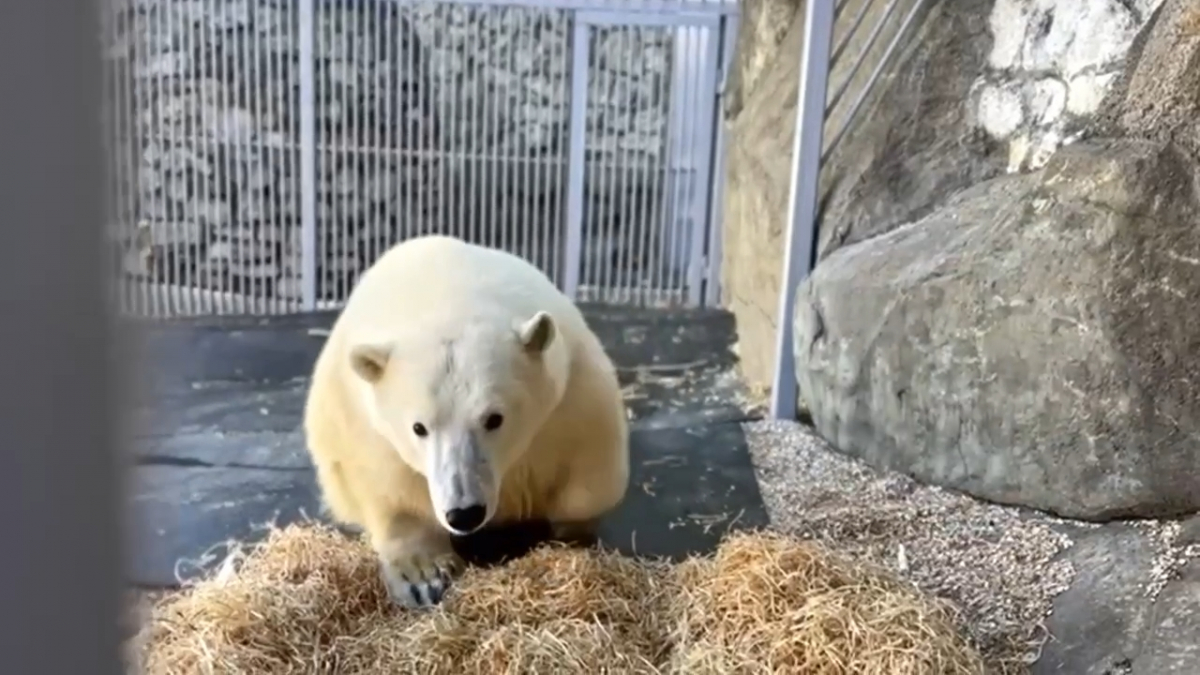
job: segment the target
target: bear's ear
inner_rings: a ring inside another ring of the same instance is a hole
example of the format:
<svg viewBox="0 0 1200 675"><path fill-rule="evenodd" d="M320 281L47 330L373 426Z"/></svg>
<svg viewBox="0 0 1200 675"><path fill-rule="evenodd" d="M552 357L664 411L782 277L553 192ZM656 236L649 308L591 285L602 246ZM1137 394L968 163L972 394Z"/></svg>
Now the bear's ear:
<svg viewBox="0 0 1200 675"><path fill-rule="evenodd" d="M539 311L530 319L524 322L518 329L518 336L521 343L528 353L539 354L545 351L556 337L556 328L552 318L546 311Z"/></svg>
<svg viewBox="0 0 1200 675"><path fill-rule="evenodd" d="M392 350L391 345L376 343L364 343L352 347L350 354L350 362L354 372L367 382L374 384L381 378L390 359Z"/></svg>

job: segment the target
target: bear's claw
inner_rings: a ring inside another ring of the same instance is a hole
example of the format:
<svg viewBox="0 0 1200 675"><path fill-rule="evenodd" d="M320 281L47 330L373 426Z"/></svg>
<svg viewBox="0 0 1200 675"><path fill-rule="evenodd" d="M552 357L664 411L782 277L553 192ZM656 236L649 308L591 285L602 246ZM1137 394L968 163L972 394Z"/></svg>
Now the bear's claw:
<svg viewBox="0 0 1200 675"><path fill-rule="evenodd" d="M405 608L414 609L434 606L441 602L453 579L460 568L461 563L457 556L452 554L433 555L417 554L403 556L398 559L386 562L381 565L381 575L392 600Z"/></svg>

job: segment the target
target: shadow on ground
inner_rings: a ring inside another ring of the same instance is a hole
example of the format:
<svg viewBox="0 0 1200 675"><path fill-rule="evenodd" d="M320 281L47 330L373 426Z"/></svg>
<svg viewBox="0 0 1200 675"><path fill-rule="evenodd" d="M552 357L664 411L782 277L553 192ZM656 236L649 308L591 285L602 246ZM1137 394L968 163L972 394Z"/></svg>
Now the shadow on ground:
<svg viewBox="0 0 1200 675"><path fill-rule="evenodd" d="M143 587L169 587L217 563L226 540L254 540L268 521L283 524L308 516L320 517L319 502L300 427L307 376L333 317L332 313L282 317L209 319L146 325L140 350L145 381L133 411L135 456L128 514L131 534L130 582ZM733 374L734 321L730 313L714 310L647 310L585 306L585 313L616 361L633 417L631 446L633 465L630 494L621 509L606 521L600 535L605 543L628 553L676 558L712 550L727 529L766 526L767 518L740 423L750 418L742 402L743 390Z"/></svg>

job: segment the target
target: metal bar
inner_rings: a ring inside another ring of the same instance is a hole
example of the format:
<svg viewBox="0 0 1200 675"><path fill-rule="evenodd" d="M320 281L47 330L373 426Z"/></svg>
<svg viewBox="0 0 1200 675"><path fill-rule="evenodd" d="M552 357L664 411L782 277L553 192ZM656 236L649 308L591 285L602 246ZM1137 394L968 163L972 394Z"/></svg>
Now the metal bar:
<svg viewBox="0 0 1200 675"><path fill-rule="evenodd" d="M629 290L625 301L635 305L645 302L647 286L652 281L653 269L651 262L650 238L655 227L654 214L654 197L659 174L657 164L647 157L647 153L643 153L638 165L646 170L639 173L645 182L632 201L630 221L634 239L631 248L631 257L635 266L630 275ZM663 113L665 120L665 102L670 92L662 92L660 87L656 87L652 100L656 101L657 112ZM633 25L629 30L638 36L639 41L646 40L647 28ZM668 81L664 79L659 82L664 84Z"/></svg>
<svg viewBox="0 0 1200 675"><path fill-rule="evenodd" d="M720 76L721 38L719 23L716 29L705 28L701 31L704 41L704 56L700 73L701 84L696 114L700 117L697 138L699 163L692 182L697 186L695 197L690 205L692 226L692 244L689 254L691 273L688 285L688 303L693 306L702 305L705 292L704 286L708 270L704 259L708 235L711 230L711 216L712 166L714 157L715 131L719 123L718 77Z"/></svg>
<svg viewBox="0 0 1200 675"><path fill-rule="evenodd" d="M836 107L863 63L881 33L883 28L888 22L896 8L899 0L890 0L888 4L884 9L881 16L868 36L865 43L859 52L855 61L835 92L828 100L826 110L831 110Z"/></svg>
<svg viewBox="0 0 1200 675"><path fill-rule="evenodd" d="M576 297L579 286L581 269L583 222L583 204L586 172L585 159L587 97L590 25L580 13L575 20L572 43L570 112L568 137L569 149L566 226L566 239L563 251L564 260L563 281L564 292L572 298Z"/></svg>
<svg viewBox="0 0 1200 675"><path fill-rule="evenodd" d="M847 30L841 42L834 50L830 60L831 64L838 62L844 51L848 46L853 36L861 25L869 11L875 4L874 0L865 0ZM847 6L848 0L839 4L838 11L838 15Z"/></svg>
<svg viewBox="0 0 1200 675"><path fill-rule="evenodd" d="M727 161L727 143L724 120L724 102L730 69L732 65L733 46L739 27L739 18L735 16L724 17L721 27L721 48L720 77L715 105L714 146L709 217L708 221L709 237L707 253L709 271L705 284L705 306L717 306L721 301L721 282L720 278L723 253L723 242L725 181Z"/></svg>
<svg viewBox="0 0 1200 675"><path fill-rule="evenodd" d="M817 232L816 221L817 194L828 80L834 9L833 0L810 0L805 9L804 51L800 75L788 217L788 226L781 289L777 317L775 366L770 406L771 416L775 419L795 419L797 411L797 383L794 365L792 319L796 285L811 272Z"/></svg>
<svg viewBox="0 0 1200 675"><path fill-rule="evenodd" d="M726 12L703 11L709 4L690 1L686 3L687 9L677 9L686 5L680 4L656 13L649 13L642 7L618 10L612 9L595 9L595 4L590 4L591 9L577 12L578 20L596 27L645 27L682 28L692 26L714 29L719 25L721 18ZM471 2L476 0L453 0L457 2Z"/></svg>
<svg viewBox="0 0 1200 675"><path fill-rule="evenodd" d="M639 149L632 148L632 144L625 144L619 164L621 168L619 202L616 208L617 216L611 220L617 221L619 229L617 233L620 244L615 253L614 287L610 292L611 301L615 303L628 303L633 294L634 276L632 272L634 265L633 253L636 243L636 229L632 218L634 201L637 191L633 189L636 181L642 178L634 168ZM636 26L625 26L621 34L626 47L620 51L625 55L622 67L628 72L644 67L639 61L637 50L633 49L633 45L642 44L640 28ZM624 119L625 124L624 135L634 133L634 115L627 115Z"/></svg>
<svg viewBox="0 0 1200 675"><path fill-rule="evenodd" d="M125 578L122 567L129 542L126 469L130 456L122 428L127 402L119 386L134 382L128 361L138 336L128 329L118 336L109 313L109 257L102 254L104 160L97 137L101 63L96 47L96 4L15 0L0 6L0 88L8 99L0 111L0 131L6 159L0 197L3 220L0 308L7 318L0 368L7 382L27 384L20 390L7 392L0 418L0 474L6 481L0 493L0 506L6 514L0 536L10 551L0 567L0 614L4 615L0 647L6 672L115 674L124 672L119 624ZM71 423L62 423L62 410L70 410ZM86 556L86 573L78 569L81 554ZM64 613L49 609L79 603Z"/></svg>
<svg viewBox="0 0 1200 675"><path fill-rule="evenodd" d="M916 1L889 44L880 59L867 81L860 91L845 119L845 121L822 154L820 162L824 163L847 132L864 101L874 87L883 70L889 62L895 50L922 6L924 0L916 0Z"/></svg>
<svg viewBox="0 0 1200 675"><path fill-rule="evenodd" d="M300 164L301 236L301 288L302 308L306 311L314 311L316 307L317 273L317 238L316 215L317 193L316 158L316 97L315 74L315 0L300 0L298 22L299 82Z"/></svg>
<svg viewBox="0 0 1200 675"><path fill-rule="evenodd" d="M600 4L611 7L600 11L621 16L651 17L656 16L674 17L684 15L702 15L715 16L737 14L740 10L737 2L706 2L696 3L689 0L641 0L635 4L631 3L606 1ZM454 0L455 5L479 6L503 9L523 8L543 10L551 9L584 12L597 10L597 2L593 0ZM428 0L389 0L401 6L419 6ZM327 3L334 0L321 0Z"/></svg>

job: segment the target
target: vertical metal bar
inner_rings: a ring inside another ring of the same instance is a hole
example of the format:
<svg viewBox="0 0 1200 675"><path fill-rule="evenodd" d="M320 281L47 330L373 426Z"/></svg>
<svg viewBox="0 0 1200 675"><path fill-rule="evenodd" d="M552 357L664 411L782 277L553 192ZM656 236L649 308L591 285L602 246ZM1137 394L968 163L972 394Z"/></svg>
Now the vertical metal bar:
<svg viewBox="0 0 1200 675"><path fill-rule="evenodd" d="M635 188L640 177L636 170L639 156L632 143L624 143L624 150L620 154L621 178L619 183L621 187L615 200L617 209L614 219L618 225L614 283L615 287L612 292L612 301L619 303L628 303L632 283L632 254L636 240L631 214ZM625 55L622 71L632 73L645 68L639 66L639 53L642 45L640 32L637 25L627 25L622 31L623 48L619 51ZM629 114L624 116L625 126L623 135L627 138L635 132L634 125L640 111L633 109L632 88L627 80L622 94L630 105ZM639 104L645 105L648 101L638 100Z"/></svg>
<svg viewBox="0 0 1200 675"><path fill-rule="evenodd" d="M257 204L255 221L247 235L246 244L255 246L254 259L259 261L256 265L270 266L274 261L274 253L266 253L272 250L271 244L275 234L271 227L266 197L267 188L264 182L270 163L270 149L264 141L266 115L264 107L266 75L263 71L263 42L258 23L252 20L247 32L252 42L249 58L251 62L250 90L248 106L253 112L255 147L251 155L255 167L254 199ZM268 292L269 284L264 269L252 269L251 298L254 313L271 312ZM256 237L254 229L259 230Z"/></svg>
<svg viewBox="0 0 1200 675"><path fill-rule="evenodd" d="M292 76L299 77L298 69L292 69L290 55L298 43L298 33L295 29L299 11L295 4L285 3L282 8L286 18L278 25L286 27L281 30L278 58L281 75L286 73L287 79L282 86L283 114L287 125L282 125L280 130L286 147L284 176L287 183L288 204L287 209L287 228L289 264L289 309L302 310L302 266L297 258L302 254L303 240L300 218L302 199L299 170L303 150L298 138L299 120L298 94L292 84Z"/></svg>
<svg viewBox="0 0 1200 675"><path fill-rule="evenodd" d="M776 356L770 407L773 419L795 419L797 404L797 383L794 364L792 319L796 285L811 272L817 235L816 212L822 139L824 123L834 8L834 0L813 0L806 5L804 51L800 76L788 217L788 226L777 322Z"/></svg>
<svg viewBox="0 0 1200 675"><path fill-rule="evenodd" d="M585 174L586 113L587 109L590 25L582 14L576 14L572 40L570 115L568 135L569 150L567 195L566 240L563 249L563 285L565 294L573 298L578 296L581 268Z"/></svg>
<svg viewBox="0 0 1200 675"><path fill-rule="evenodd" d="M450 180L454 174L454 149L462 147L462 139L457 136L458 126L455 122L456 102L461 97L461 90L455 86L456 78L450 76L449 59L442 59L442 79L440 83L443 90L451 90L451 96L442 96L438 102L438 119L444 121L443 132L439 139L438 168L438 195L435 203L438 212L437 231L444 234L451 223L446 213L450 200ZM443 17L454 8L450 5L441 5Z"/></svg>
<svg viewBox="0 0 1200 675"><path fill-rule="evenodd" d="M334 301L340 305L347 297L347 281L350 270L346 264L350 251L351 231L354 225L351 211L354 188L347 190L346 181L354 179L353 172L347 169L353 164L354 157L353 136L354 130L353 119L354 111L349 107L348 84L335 81L335 69L328 68L326 95L336 96L337 121L332 127L336 136L333 153L336 158L330 162L332 172L325 177L332 182L331 196L335 206L336 238L333 267L336 272ZM348 65L353 68L361 68L361 64L355 63L350 46L360 41L352 39L351 20L358 15L351 0L334 0L336 21L329 22L337 28L336 53L343 66Z"/></svg>
<svg viewBox="0 0 1200 675"><path fill-rule="evenodd" d="M168 90L165 71L159 69L148 84L151 88L152 96L150 108L153 112L152 125L155 142L159 150L159 165L156 169L159 175L167 179L161 182L161 202L167 207L167 213L160 216L166 221L158 223L164 232L171 233L173 218L178 216L170 201L173 196L175 161L170 135L164 124L163 101L164 92ZM169 239L165 247L171 260L163 265L165 278L159 288L165 286L167 293L159 298L160 304L165 305L162 311L165 315L169 316L177 311L173 296L175 278L174 269L178 259L173 242ZM169 6L163 5L156 8L154 25L155 49L155 57L162 57L161 51L164 47L163 33L167 32Z"/></svg>
<svg viewBox="0 0 1200 675"><path fill-rule="evenodd" d="M232 137L234 150L231 174L231 182L238 195L239 212L235 218L236 225L230 229L230 262L229 267L230 291L234 298L235 313L248 314L251 305L246 270L238 261L247 259L247 227L244 202L251 199L251 187L248 182L251 159L249 151L249 138L243 136L231 112L248 113L249 106L243 84L249 84L249 64L246 57L246 41L243 36L229 37L233 41L232 56L228 83L238 82L238 86L231 88L228 109L224 118L226 126L226 138Z"/></svg>
<svg viewBox="0 0 1200 675"><path fill-rule="evenodd" d="M581 255L582 259L581 286L587 300L597 300L597 291L601 296L605 290L602 278L603 270L598 268L596 245L603 243L604 231L603 219L598 216L607 204L611 189L612 157L606 153L604 131L598 126L592 130L598 142L592 162L585 161L589 192L585 197L586 211L583 224ZM591 81L589 77L588 109L598 109L597 118L610 119L613 112L612 100L607 95L592 97ZM611 25L590 24L592 32L588 39L595 35L595 43L600 47L613 32ZM605 77L605 66L611 65L598 58L595 70L597 85L603 86Z"/></svg>
<svg viewBox="0 0 1200 675"><path fill-rule="evenodd" d="M738 17L733 14L721 18L721 47L720 78L714 110L714 155L712 168L710 208L707 223L709 235L708 250L708 277L705 283L705 306L717 306L721 301L721 277L724 236L724 201L726 185L727 147L724 118L724 99L730 70L732 63L733 42L738 31Z"/></svg>
<svg viewBox="0 0 1200 675"><path fill-rule="evenodd" d="M231 236L237 216L232 207L234 200L230 198L238 188L234 167L236 144L229 141L228 125L229 111L232 107L230 90L231 74L231 49L214 49L216 62L217 96L217 114L213 124L214 144L220 158L217 173L220 177L225 203L229 207L227 219L209 241L209 246ZM217 314L225 315L236 304L230 279L232 272L227 264L209 265L210 275L216 267ZM210 24L210 40L217 44L222 38L216 24Z"/></svg>
<svg viewBox="0 0 1200 675"><path fill-rule="evenodd" d="M699 128L696 137L697 146L695 155L699 160L691 182L697 187L690 205L692 234L691 246L688 256L689 277L687 295L687 304L694 307L702 304L707 266L704 261L707 236L711 229L710 197L711 193L714 135L715 129L719 123L717 80L720 70L720 35L718 22L706 22L698 31L704 42L703 56L700 73L699 102L695 107Z"/></svg>
<svg viewBox="0 0 1200 675"><path fill-rule="evenodd" d="M273 313L285 313L291 308L287 296L286 262L284 258L290 243L290 226L285 215L289 209L285 201L278 198L286 193L283 183L287 174L285 159L287 152L287 136L281 136L283 115L283 76L279 54L280 44L275 32L283 16L275 15L271 31L260 33L260 38L267 41L263 50L267 65L266 84L260 94L266 97L268 122L266 129L270 138L276 139L269 151L272 167L268 177L272 198L265 201L268 212L267 225L277 240L273 249L273 257L276 267L273 277L271 307Z"/></svg>
<svg viewBox="0 0 1200 675"><path fill-rule="evenodd" d="M636 273L631 276L631 292L629 301L636 305L644 303L649 290L653 272L650 261L651 257L649 241L652 236L654 228L654 202L659 176L659 164L657 154L652 150L642 150L638 155L640 180L639 189L634 205L635 213L631 218L636 224L634 228L636 235L633 256ZM655 118L666 120L665 101L668 95L661 86L656 88L652 95L655 108ZM653 34L653 30L637 25L634 29L639 37L639 43L645 43L648 34ZM661 83L667 82L666 78L651 78ZM667 125L663 124L656 132L660 132Z"/></svg>
<svg viewBox="0 0 1200 675"><path fill-rule="evenodd" d="M483 202L490 199L497 189L494 175L500 164L500 158L493 156L493 152L499 150L494 145L494 140L500 136L498 132L501 122L499 101L501 96L488 96L483 94L489 87L478 87L473 88L484 100L472 99L472 122L478 126L478 133L468 134L469 144L468 153L472 156L464 162L464 168L470 167L465 175L469 189L468 215L470 236L476 241L487 241L491 239L492 232L509 221L505 214L494 208L486 208ZM480 7L479 20L475 22L475 36L472 41L486 42L481 36L490 28L481 24L491 17ZM479 76L484 77L487 72L480 69Z"/></svg>
<svg viewBox="0 0 1200 675"><path fill-rule="evenodd" d="M204 295L194 282L192 272L198 262L190 251L193 233L200 232L202 237L202 224L195 186L196 167L188 165L184 179L188 189L188 196L179 222L173 224L175 231L175 240L182 243L181 250L176 251L177 278L175 282L180 290L183 314L196 314ZM195 28L192 24L190 7L179 6L177 10L176 20L180 23L173 28L182 32L179 47L189 54L195 53L191 43ZM194 125L183 123L175 133L182 137L177 141L182 145L187 145L195 157L199 157ZM190 68L182 74L175 73L172 84L175 91L187 91L196 89L196 78ZM169 122L173 128L181 121L180 116L188 114L175 108Z"/></svg>
<svg viewBox="0 0 1200 675"><path fill-rule="evenodd" d="M135 160L135 170L139 178L137 189L137 201L140 207L139 225L156 217L157 213L148 207L155 205L154 195L143 186L153 183L146 177L157 168L147 161L146 151L157 146L150 126L146 119L151 102L152 88L145 64L149 59L149 45L154 43L154 18L151 11L135 13L137 42L137 46L131 73L135 95L135 100L131 114L136 134L139 140L139 155ZM157 260L150 258L147 277L140 294L145 311L151 317L160 317L159 296L154 291L154 274Z"/></svg>
<svg viewBox="0 0 1200 675"><path fill-rule="evenodd" d="M679 126L677 122L687 93L686 87L677 75L679 54L682 44L677 35L670 41L671 56L670 73L661 79L668 84L665 131L666 136L660 159L659 188L654 206L656 220L653 235L653 242L650 247L654 271L651 284L647 291L654 302L663 297L669 297L671 277L671 261L669 250L674 226L675 172L675 161L678 145ZM650 30L663 30L656 27Z"/></svg>
<svg viewBox="0 0 1200 675"><path fill-rule="evenodd" d="M361 113L365 152L363 159L369 178L362 195L365 204L364 231L359 237L359 274L375 258L374 243L378 238L382 199L379 191L385 175L385 168L381 161L386 147L379 133L381 122L381 102L387 94L385 82L387 78L379 52L383 3L373 2L363 8L366 44L363 48L364 57L369 62L367 68L370 74L365 99L370 104Z"/></svg>
<svg viewBox="0 0 1200 675"><path fill-rule="evenodd" d="M534 189L536 185L534 171L534 157L532 144L526 142L523 146L523 151L516 156L521 168L520 173L520 217L514 222L510 221L505 225L509 244L513 251L533 264L538 264L523 248L523 242L528 240L527 231L534 219ZM539 10L527 7L524 11L523 29L522 35L518 40L522 50L528 52L532 47ZM527 76L534 77L534 73L528 71ZM510 127L514 124L510 121Z"/></svg>
<svg viewBox="0 0 1200 675"><path fill-rule="evenodd" d="M469 198L472 173L470 166L479 148L486 148L477 135L473 123L480 118L479 112L486 104L487 99L485 81L486 71L476 66L473 72L466 74L466 81L473 92L468 97L460 91L453 101L456 130L455 160L451 176L455 197L451 206L452 234L464 238L471 237L465 218L465 203ZM468 23L475 35L482 33L490 16L489 7L467 7ZM488 243L490 236L485 235L481 242Z"/></svg>
<svg viewBox="0 0 1200 675"><path fill-rule="evenodd" d="M348 167L350 192L344 198L347 205L347 243L344 254L348 267L346 273L341 301L345 301L354 285L361 261L362 241L369 234L370 221L369 194L365 182L370 178L367 172L369 154L372 150L365 131L366 112L371 103L371 94L376 93L368 78L359 79L359 92L347 101L343 101L343 110L349 112L347 141L348 149L346 160ZM353 15L354 32L349 34L349 42L354 52L348 55L356 70L370 77L374 65L368 61L366 31L368 24L367 13L371 3L357 2L346 7Z"/></svg>
<svg viewBox="0 0 1200 675"><path fill-rule="evenodd" d="M398 13L398 24L405 33L397 45L398 50L403 46L406 80L393 97L394 105L390 121L396 128L404 150L400 156L405 160L400 170L405 179L404 191L407 217L397 224L396 243L409 239L416 223L426 221L427 201L424 188L428 175L427 171L434 156L430 145L435 134L433 110L434 100L431 60L416 48L416 17L400 5ZM400 98L400 91L413 92L408 83L415 81L418 125L411 124L408 106L413 105L414 101ZM409 133L416 129L415 137Z"/></svg>
<svg viewBox="0 0 1200 675"><path fill-rule="evenodd" d="M501 145L495 141L502 137L509 121L506 109L499 104L504 99L499 95L490 97L494 102L496 135L488 140L491 144L480 144L486 162L496 164L502 177L497 190L501 201L499 209L492 210L486 240L490 246L503 246L501 235L506 223L512 222L517 211L517 196L516 167L513 161L513 157L502 154ZM514 72L516 51L514 43L519 37L519 27L517 33L504 42L505 48L494 55L502 72ZM480 8L481 12L490 19L495 18L500 32L506 22L499 21L501 14L495 10ZM481 82L486 76L487 70L481 67L477 73ZM509 12L518 13L520 9L510 7ZM518 17L510 26L520 25ZM479 87L486 91L489 87Z"/></svg>
<svg viewBox="0 0 1200 675"><path fill-rule="evenodd" d="M686 264L682 257L681 243L690 224L687 219L687 205L690 198L690 182L687 178L694 157L697 87L694 57L696 39L692 26L684 25L674 30L682 58L676 58L675 76L683 93L682 104L677 110L676 121L678 125L674 136L675 150L671 153L672 163L672 190L669 245L667 249L670 279L667 292L672 301L680 295L685 281L686 269L680 269Z"/></svg>
<svg viewBox="0 0 1200 675"><path fill-rule="evenodd" d="M316 127L315 55L314 39L315 35L315 5L318 0L300 0L298 21L299 41L299 129L301 222L301 287L302 309L313 312L316 308L317 266L317 237L316 216L317 194L316 159L317 150Z"/></svg>

